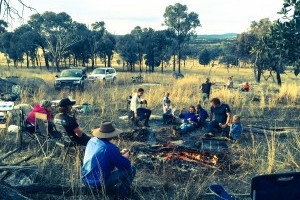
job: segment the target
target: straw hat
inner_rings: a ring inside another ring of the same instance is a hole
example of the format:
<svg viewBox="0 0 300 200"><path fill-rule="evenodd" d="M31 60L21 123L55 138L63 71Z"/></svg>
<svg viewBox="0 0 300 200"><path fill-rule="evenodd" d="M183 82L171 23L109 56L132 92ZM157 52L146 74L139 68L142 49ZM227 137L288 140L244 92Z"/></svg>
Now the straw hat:
<svg viewBox="0 0 300 200"><path fill-rule="evenodd" d="M112 138L117 136L121 133L123 132L119 129L114 128L114 125L113 127L112 122L108 121L103 121L100 126L100 128L94 129L92 133L93 136L100 138Z"/></svg>

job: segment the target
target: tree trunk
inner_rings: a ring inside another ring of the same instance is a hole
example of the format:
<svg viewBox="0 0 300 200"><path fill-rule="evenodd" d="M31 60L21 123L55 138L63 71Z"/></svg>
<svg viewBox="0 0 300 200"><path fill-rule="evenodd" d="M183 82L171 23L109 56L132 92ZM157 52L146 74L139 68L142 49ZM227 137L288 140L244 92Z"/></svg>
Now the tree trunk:
<svg viewBox="0 0 300 200"><path fill-rule="evenodd" d="M173 72L175 72L176 64L176 55L174 53L173 58Z"/></svg>
<svg viewBox="0 0 300 200"><path fill-rule="evenodd" d="M60 65L59 67L60 62L58 58L56 57L53 59L55 60L56 70L58 72L60 72Z"/></svg>
<svg viewBox="0 0 300 200"><path fill-rule="evenodd" d="M43 52L45 63L47 70L49 70L49 60L47 55L45 51L45 49L43 46L41 47Z"/></svg>
<svg viewBox="0 0 300 200"><path fill-rule="evenodd" d="M280 70L277 66L276 73L277 84L280 86L282 85L282 82L280 72Z"/></svg>
<svg viewBox="0 0 300 200"><path fill-rule="evenodd" d="M257 82L260 83L261 79L262 71L262 67L260 66L258 66L257 71Z"/></svg>
<svg viewBox="0 0 300 200"><path fill-rule="evenodd" d="M178 73L181 73L181 47L179 43L178 48Z"/></svg>
<svg viewBox="0 0 300 200"><path fill-rule="evenodd" d="M161 73L165 72L164 71L164 61L161 61Z"/></svg>
<svg viewBox="0 0 300 200"><path fill-rule="evenodd" d="M111 67L111 55L109 55L107 56L108 60L108 67Z"/></svg>
<svg viewBox="0 0 300 200"><path fill-rule="evenodd" d="M26 65L28 69L29 67L29 55L30 54L26 53Z"/></svg>
<svg viewBox="0 0 300 200"><path fill-rule="evenodd" d="M91 57L92 64L91 62L92 67L91 65L92 69L94 69L95 63L95 56L96 55L92 54L92 59Z"/></svg>

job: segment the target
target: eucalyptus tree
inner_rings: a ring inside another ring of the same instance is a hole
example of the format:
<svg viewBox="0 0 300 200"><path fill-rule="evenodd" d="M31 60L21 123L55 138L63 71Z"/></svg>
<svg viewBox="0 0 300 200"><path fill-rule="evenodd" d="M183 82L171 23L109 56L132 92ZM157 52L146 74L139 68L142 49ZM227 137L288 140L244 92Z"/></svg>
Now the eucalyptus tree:
<svg viewBox="0 0 300 200"><path fill-rule="evenodd" d="M165 10L164 17L165 18L164 23L170 30L174 31L175 35L176 46L178 62L178 71L180 74L181 62L181 58L182 48L183 44L187 42L191 37L191 36L195 34L195 28L199 27L201 24L197 13L193 12L188 13L188 9L186 5L183 5L179 3L176 3L176 4L168 6Z"/></svg>
<svg viewBox="0 0 300 200"><path fill-rule="evenodd" d="M137 63L138 59L138 55L139 51L138 49L138 45L135 39L130 33L119 38L117 44L117 48L118 52L121 57L127 64L127 66L130 66L130 70L131 72L135 71L135 64Z"/></svg>
<svg viewBox="0 0 300 200"><path fill-rule="evenodd" d="M57 71L60 71L60 63L63 57L67 52L70 47L78 42L82 39L81 35L76 35L76 27L73 22L72 18L67 14L63 12L57 14L53 12L44 12L40 17L41 22L40 29L41 34L45 40L47 45L47 49L52 57L53 60Z"/></svg>
<svg viewBox="0 0 300 200"><path fill-rule="evenodd" d="M101 21L98 21L91 24L91 29L89 32L89 37L87 38L89 50L89 54L91 55L92 66L92 70L93 69L96 63L96 57L97 53L99 54L100 45L102 41L103 37L104 34L106 30L105 26L105 22Z"/></svg>

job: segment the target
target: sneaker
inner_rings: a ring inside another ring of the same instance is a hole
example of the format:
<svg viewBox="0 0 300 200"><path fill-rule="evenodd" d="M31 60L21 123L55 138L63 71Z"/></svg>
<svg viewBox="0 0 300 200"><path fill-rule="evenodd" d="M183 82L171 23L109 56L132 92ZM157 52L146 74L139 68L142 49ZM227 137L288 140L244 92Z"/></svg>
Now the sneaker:
<svg viewBox="0 0 300 200"><path fill-rule="evenodd" d="M206 132L205 137L212 138L210 137L215 137L215 135L211 133L207 133Z"/></svg>

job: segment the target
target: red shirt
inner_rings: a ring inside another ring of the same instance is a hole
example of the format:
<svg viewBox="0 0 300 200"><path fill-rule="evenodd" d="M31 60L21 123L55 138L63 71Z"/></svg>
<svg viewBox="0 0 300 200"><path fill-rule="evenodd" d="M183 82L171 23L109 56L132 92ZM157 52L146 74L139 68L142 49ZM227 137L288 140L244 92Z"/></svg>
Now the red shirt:
<svg viewBox="0 0 300 200"><path fill-rule="evenodd" d="M46 114L47 114L47 120L50 121L51 121L51 112L48 112L45 108L41 107L38 103L37 105L35 105L33 109L29 114L26 120L26 122L28 122L33 125L35 125L35 112Z"/></svg>

